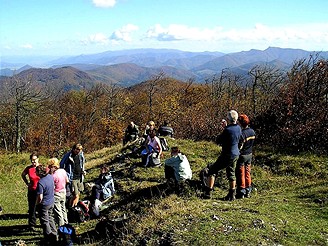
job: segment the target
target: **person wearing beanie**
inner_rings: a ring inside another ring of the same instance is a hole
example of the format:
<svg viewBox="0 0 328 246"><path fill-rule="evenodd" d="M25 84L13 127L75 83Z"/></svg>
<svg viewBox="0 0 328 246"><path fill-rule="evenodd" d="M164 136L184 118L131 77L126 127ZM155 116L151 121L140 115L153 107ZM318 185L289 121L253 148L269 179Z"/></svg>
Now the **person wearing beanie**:
<svg viewBox="0 0 328 246"><path fill-rule="evenodd" d="M229 181L229 191L227 195L224 199L225 200L231 201L235 200L236 188L236 179L235 172L237 161L239 157L240 152L238 146L241 135L241 128L237 123L238 117L238 113L234 110L230 110L227 115L227 125L224 129L222 133L217 139L217 143L222 146L222 150L220 155L216 161L212 164L208 166L208 171L207 175L209 176L208 181L207 187L204 193L204 198L211 198L211 192L213 189L215 181L215 178L219 171L225 168L226 170L227 177Z"/></svg>
<svg viewBox="0 0 328 246"><path fill-rule="evenodd" d="M241 114L238 119L239 124L242 128L242 134L239 142L240 154L237 164L236 170L237 184L237 193L236 197L239 198L249 197L252 189L251 172L252 150L255 138L255 131L249 127L250 121L246 114Z"/></svg>

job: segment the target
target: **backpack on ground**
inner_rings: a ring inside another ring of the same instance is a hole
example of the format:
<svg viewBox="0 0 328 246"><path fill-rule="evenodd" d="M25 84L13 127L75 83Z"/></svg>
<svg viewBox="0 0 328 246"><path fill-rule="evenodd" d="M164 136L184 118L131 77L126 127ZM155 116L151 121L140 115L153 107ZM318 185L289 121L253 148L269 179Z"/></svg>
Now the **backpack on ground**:
<svg viewBox="0 0 328 246"><path fill-rule="evenodd" d="M90 219L89 208L90 201L79 201L77 205L77 206L69 208L68 211L68 221L71 223L81 223L86 221Z"/></svg>
<svg viewBox="0 0 328 246"><path fill-rule="evenodd" d="M64 224L66 225L59 226L58 231L58 235L59 245L66 246L73 246L73 244L76 240L76 233L75 229L72 225L68 224Z"/></svg>
<svg viewBox="0 0 328 246"><path fill-rule="evenodd" d="M168 140L167 142L166 138L162 137L159 137L160 143L163 151L169 151L170 148L169 147Z"/></svg>
<svg viewBox="0 0 328 246"><path fill-rule="evenodd" d="M209 188L208 184L210 183L208 182L210 177L209 173L208 175L209 170L209 166L207 166L200 171L199 176L201 183L202 189L205 190L207 188Z"/></svg>

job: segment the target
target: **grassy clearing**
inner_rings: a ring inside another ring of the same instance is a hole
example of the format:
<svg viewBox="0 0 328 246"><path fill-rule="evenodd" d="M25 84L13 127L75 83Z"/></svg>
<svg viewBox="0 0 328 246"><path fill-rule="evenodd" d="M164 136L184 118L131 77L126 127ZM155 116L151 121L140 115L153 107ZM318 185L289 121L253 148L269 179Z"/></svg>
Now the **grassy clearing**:
<svg viewBox="0 0 328 246"><path fill-rule="evenodd" d="M108 203L109 208L105 210L101 219L95 219L76 226L79 234L81 244L90 245L249 245L328 245L328 239L327 183L328 167L328 158L305 154L290 156L264 151L257 150L253 170L253 181L257 190L250 199L237 200L233 202L226 202L221 199L226 195L228 182L224 179L224 172L220 173L212 199L206 200L199 199L200 191L195 187L186 187L183 194L178 195L172 192L165 184L163 166L155 168L145 168L138 166L139 159L117 157L120 145L91 153L86 153L88 174L85 181L93 181L99 173L99 166L106 163L111 164L118 194ZM27 154L0 155L0 189L1 205L4 209L0 222L1 241L3 245L11 244L21 238L31 245L37 245L41 237L41 231L32 234L23 230L27 222L27 213L26 190L20 175L24 167L29 163ZM178 145L190 161L194 176L194 181L198 179L198 173L208 163L215 161L220 149L215 144L206 142L194 142L186 140L169 140L170 146ZM121 217L125 214L128 219L124 223L112 222L112 219ZM99 232L103 232L106 238L99 237ZM164 160L170 154L165 152ZM47 161L44 156L41 160Z"/></svg>

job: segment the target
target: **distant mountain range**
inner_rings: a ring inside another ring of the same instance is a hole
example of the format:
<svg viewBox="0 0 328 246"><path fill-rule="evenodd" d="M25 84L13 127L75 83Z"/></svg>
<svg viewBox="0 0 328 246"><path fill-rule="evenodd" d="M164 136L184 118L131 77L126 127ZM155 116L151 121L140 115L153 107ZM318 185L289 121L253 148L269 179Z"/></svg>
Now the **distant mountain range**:
<svg viewBox="0 0 328 246"><path fill-rule="evenodd" d="M265 50L253 50L226 54L218 52L187 52L178 50L162 49L142 49L115 51L109 51L96 54L65 57L42 63L42 68L33 67L27 64L15 70L11 68L16 65L11 63L7 68L4 67L6 63L2 62L1 76L11 76L14 74L21 76L32 75L34 79L42 83L59 83L67 89L71 89L83 87L88 87L95 83L118 84L125 87L136 84L151 78L152 76L162 72L167 76L180 80L184 80L192 79L199 83L201 83L212 76L220 73L224 69L229 69L233 72L239 74L246 74L253 66L265 64L283 69L290 69L294 61L309 57L311 55L318 53L321 59L328 59L328 52L313 52L297 49L290 49L284 48L270 47Z"/></svg>

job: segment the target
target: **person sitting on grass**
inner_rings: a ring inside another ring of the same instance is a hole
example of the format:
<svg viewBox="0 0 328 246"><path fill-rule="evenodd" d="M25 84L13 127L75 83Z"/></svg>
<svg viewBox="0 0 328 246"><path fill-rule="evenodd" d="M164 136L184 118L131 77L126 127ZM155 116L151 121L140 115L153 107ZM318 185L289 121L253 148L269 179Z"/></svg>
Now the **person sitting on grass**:
<svg viewBox="0 0 328 246"><path fill-rule="evenodd" d="M132 120L125 130L125 132L123 140L123 146L127 144L129 142L135 141L139 136L139 128Z"/></svg>
<svg viewBox="0 0 328 246"><path fill-rule="evenodd" d="M92 205L92 211L96 217L100 215L99 214L101 207L103 207L103 202L104 202L115 194L115 189L114 185L113 178L110 171L109 170L108 166L104 165L100 168L100 173L97 179L93 185L92 184L92 189L90 201Z"/></svg>
<svg viewBox="0 0 328 246"><path fill-rule="evenodd" d="M186 156L180 152L179 148L177 147L172 147L171 150L171 156L169 159L165 160L165 177L168 181L169 183L173 183L175 187L179 189L180 184L185 182L187 180L191 180L192 176L192 171L188 160Z"/></svg>
<svg viewBox="0 0 328 246"><path fill-rule="evenodd" d="M145 148L142 152L141 154L142 156L142 163L145 167L150 166L159 166L161 165L160 158L162 154L162 147L159 139L156 135L156 131L154 130L150 130L149 134L145 142Z"/></svg>

